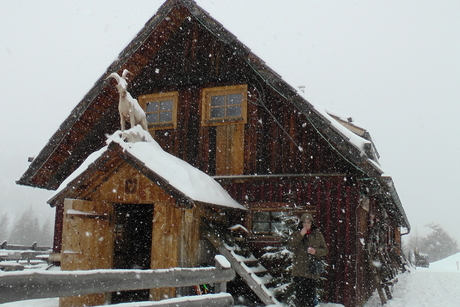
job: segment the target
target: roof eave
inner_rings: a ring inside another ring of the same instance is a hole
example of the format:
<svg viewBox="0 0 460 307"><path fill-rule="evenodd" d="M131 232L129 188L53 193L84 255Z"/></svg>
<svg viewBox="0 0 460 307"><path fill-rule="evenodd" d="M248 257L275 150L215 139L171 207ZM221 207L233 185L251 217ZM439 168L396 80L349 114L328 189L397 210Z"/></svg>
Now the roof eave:
<svg viewBox="0 0 460 307"><path fill-rule="evenodd" d="M65 197L75 186L80 185L88 180L88 174L90 174L102 166L110 154L116 154L119 159L124 161L141 173L144 176L162 188L167 193L175 199L177 203L188 209L192 208L196 204L200 204L220 207L222 208L240 210L246 210L246 208L235 208L219 204L201 202L193 199L169 183L170 182L146 166L144 162L141 161L136 157L127 151L119 144L115 142L111 142L103 155L98 158L88 166L88 168L66 185L68 186L48 200L48 203L53 207L60 203L63 203ZM77 195L70 195L73 197Z"/></svg>
<svg viewBox="0 0 460 307"><path fill-rule="evenodd" d="M144 27L138 33L132 41L123 50L112 64L108 67L106 71L95 83L89 91L72 111L70 115L66 118L57 131L53 135L45 146L31 163L28 168L16 182L16 184L21 185L47 189L54 190L57 188L43 184L34 183L33 179L40 170L51 157L54 152L65 138L68 132L87 109L95 99L110 82L107 78L109 74L115 71L119 71L128 61L133 54L141 47L143 42L150 36L152 31L163 21L177 3L191 4L190 0L170 0L163 4L152 18L148 20Z"/></svg>

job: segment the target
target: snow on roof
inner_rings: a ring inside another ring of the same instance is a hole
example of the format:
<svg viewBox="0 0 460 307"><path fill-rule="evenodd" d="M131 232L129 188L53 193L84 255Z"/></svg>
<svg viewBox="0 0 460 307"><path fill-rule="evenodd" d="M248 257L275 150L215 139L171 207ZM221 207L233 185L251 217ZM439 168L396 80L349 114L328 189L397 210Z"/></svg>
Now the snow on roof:
<svg viewBox="0 0 460 307"><path fill-rule="evenodd" d="M343 135L348 141L359 149L364 153L365 151L365 145L372 142L364 138L356 134L338 122L332 115L334 115L340 118L345 117L342 115L340 115L335 112L329 110L317 104L313 104L309 102L310 105L314 107L314 109L318 111L325 119L329 121L331 125ZM298 94L304 99L308 101L306 97L305 93L298 89L296 89Z"/></svg>
<svg viewBox="0 0 460 307"><path fill-rule="evenodd" d="M341 124L332 116L330 111L316 103L313 103L308 99L303 86L295 86L299 82L291 73L284 60L284 55L280 56L280 53L273 52L270 48L266 48L265 41L255 38L250 31L245 31L238 19L228 17L226 13L216 8L219 4L203 2L198 6L209 18L215 20L218 24L220 20L224 26L219 29L221 31L228 31L231 35L231 39L237 40L241 44L255 56L263 60L263 65L268 68L268 71L274 74L292 89L319 113L336 130L352 145L361 151L363 157L370 161L372 166L378 165L377 171L382 171L379 165L378 159L378 155L371 157L366 153L366 146L373 145L372 141L366 139L356 134L352 131ZM268 80L264 80L269 84L272 83ZM197 14L195 17L198 18Z"/></svg>
<svg viewBox="0 0 460 307"><path fill-rule="evenodd" d="M112 135L108 137L107 143L108 145L90 155L81 166L64 181L47 203L66 188L68 184L74 180L86 170L94 162L106 152L109 144L113 142L119 144L123 150L145 164L146 167L165 180L172 186L193 200L199 202L213 204L226 207L246 210L247 209L234 200L213 178L182 160L164 151L148 132L144 130L138 125L131 129L123 132L118 130Z"/></svg>

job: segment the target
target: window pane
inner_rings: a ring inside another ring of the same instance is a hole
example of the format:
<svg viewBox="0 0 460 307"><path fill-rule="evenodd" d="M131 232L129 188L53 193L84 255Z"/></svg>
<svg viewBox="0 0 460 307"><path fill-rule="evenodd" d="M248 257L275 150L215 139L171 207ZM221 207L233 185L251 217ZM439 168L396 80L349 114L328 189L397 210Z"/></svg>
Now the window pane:
<svg viewBox="0 0 460 307"><path fill-rule="evenodd" d="M277 228L277 230L282 230L287 228L285 224L280 222L273 222L275 223L271 223L271 232L275 232Z"/></svg>
<svg viewBox="0 0 460 307"><path fill-rule="evenodd" d="M158 118L158 113L148 113L146 114L147 120L147 122L150 123L158 123L159 119Z"/></svg>
<svg viewBox="0 0 460 307"><path fill-rule="evenodd" d="M160 115L160 122L171 122L172 120L172 111L168 111L170 112L161 112Z"/></svg>
<svg viewBox="0 0 460 307"><path fill-rule="evenodd" d="M269 223L264 223L257 222L253 223L253 232L256 233L268 233L270 230Z"/></svg>
<svg viewBox="0 0 460 307"><path fill-rule="evenodd" d="M162 111L167 110L172 110L173 108L173 101L171 100L165 100L167 101L162 101L161 104L161 109Z"/></svg>
<svg viewBox="0 0 460 307"><path fill-rule="evenodd" d="M159 102L157 101L153 101L155 102L147 102L146 108L146 112L157 112L159 109Z"/></svg>
<svg viewBox="0 0 460 307"><path fill-rule="evenodd" d="M211 118L220 118L225 117L225 108L223 107L216 107L211 109Z"/></svg>
<svg viewBox="0 0 460 307"><path fill-rule="evenodd" d="M212 96L211 99L211 106L221 106L225 105L225 95L220 95L222 96Z"/></svg>
<svg viewBox="0 0 460 307"><path fill-rule="evenodd" d="M270 212L266 211L267 212L254 212L253 216L253 220L256 221L263 221L268 222L270 219Z"/></svg>
<svg viewBox="0 0 460 307"><path fill-rule="evenodd" d="M234 106L228 106L227 111L227 117L235 117L240 116L242 115L241 106L242 105L236 105Z"/></svg>
<svg viewBox="0 0 460 307"><path fill-rule="evenodd" d="M228 103L229 105L242 104L242 94L240 93L236 93L238 94L232 94L228 95Z"/></svg>
<svg viewBox="0 0 460 307"><path fill-rule="evenodd" d="M276 221L282 221L280 220L284 217L287 217L287 213L284 211L273 211L275 212L271 212L273 220Z"/></svg>

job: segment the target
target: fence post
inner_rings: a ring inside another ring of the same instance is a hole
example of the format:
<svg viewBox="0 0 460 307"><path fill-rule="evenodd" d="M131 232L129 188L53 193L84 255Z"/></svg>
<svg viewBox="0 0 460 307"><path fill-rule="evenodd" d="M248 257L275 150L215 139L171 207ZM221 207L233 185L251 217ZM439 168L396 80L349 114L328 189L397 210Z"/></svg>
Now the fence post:
<svg viewBox="0 0 460 307"><path fill-rule="evenodd" d="M215 267L220 269L227 268L225 269L231 268L230 262L222 255L217 255L213 258L215 258ZM222 283L217 283L215 286L215 293L226 292L227 292L227 287L226 282L220 282Z"/></svg>

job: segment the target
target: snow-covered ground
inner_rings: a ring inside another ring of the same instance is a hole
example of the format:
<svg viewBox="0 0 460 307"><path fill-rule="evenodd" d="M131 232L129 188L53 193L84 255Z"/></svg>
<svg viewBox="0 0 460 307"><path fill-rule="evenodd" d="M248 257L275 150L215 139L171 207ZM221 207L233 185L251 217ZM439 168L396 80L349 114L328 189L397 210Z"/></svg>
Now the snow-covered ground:
<svg viewBox="0 0 460 307"><path fill-rule="evenodd" d="M431 264L429 268L412 268L410 273L406 273L399 275L399 282L394 286L393 293L393 299L389 301L385 306L390 307L455 307L460 306L460 253ZM51 299L32 300L26 301L0 304L1 307L23 307L27 306L44 307L58 307L58 299ZM381 306L380 300L376 292L364 306L367 307ZM343 305L331 304L321 304L320 307L338 307ZM136 305L130 304L131 307Z"/></svg>
<svg viewBox="0 0 460 307"><path fill-rule="evenodd" d="M399 282L394 286L393 299L389 301L386 306L391 307L421 307L425 306L436 307L455 307L460 306L460 253L436 262L430 264L430 268L421 268L411 269L411 272L399 275ZM379 296L375 293L364 307L368 307L381 306Z"/></svg>

